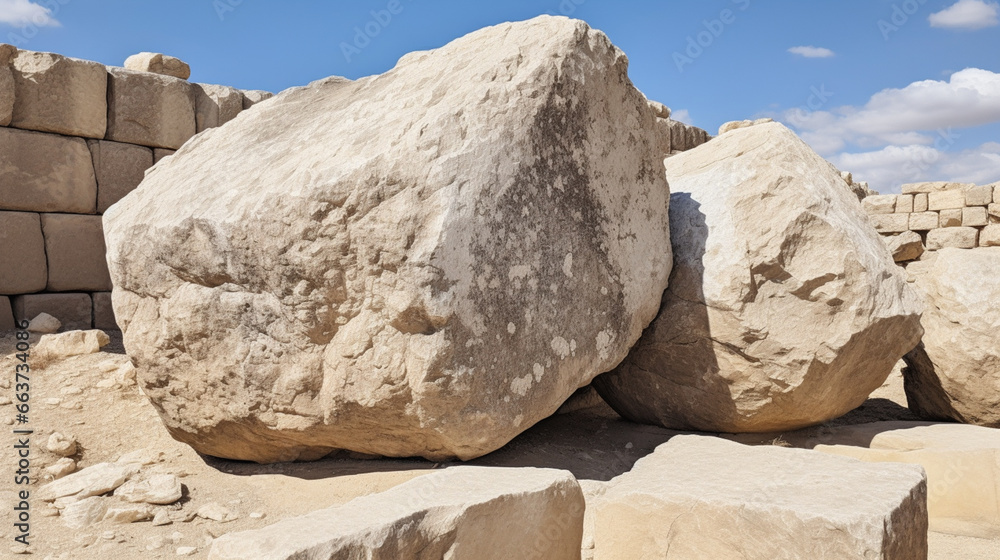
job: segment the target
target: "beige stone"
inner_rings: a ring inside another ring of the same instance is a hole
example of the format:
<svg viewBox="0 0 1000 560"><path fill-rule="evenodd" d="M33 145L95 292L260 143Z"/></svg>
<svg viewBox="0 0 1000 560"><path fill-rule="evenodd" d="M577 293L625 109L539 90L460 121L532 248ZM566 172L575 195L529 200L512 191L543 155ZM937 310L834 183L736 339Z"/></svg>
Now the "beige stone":
<svg viewBox="0 0 1000 560"><path fill-rule="evenodd" d="M158 505L168 505L176 502L182 498L182 485L176 476L169 474L156 474L140 480L130 480L115 490L114 495L126 501L134 503L144 503Z"/></svg>
<svg viewBox="0 0 1000 560"><path fill-rule="evenodd" d="M928 209L931 211L937 211L953 209L962 209L965 205L965 195L964 190L945 190L947 191L932 192L928 194Z"/></svg>
<svg viewBox="0 0 1000 560"><path fill-rule="evenodd" d="M895 262L905 262L917 259L923 254L924 250L921 236L917 233L913 231L908 231L897 235L883 238L887 245L892 255Z"/></svg>
<svg viewBox="0 0 1000 560"><path fill-rule="evenodd" d="M914 213L909 215L908 229L916 231L924 231L938 228L940 224L939 219L939 214L936 212L922 212L920 213Z"/></svg>
<svg viewBox="0 0 1000 560"><path fill-rule="evenodd" d="M687 151L708 141L708 134L702 129L674 120L668 120L668 126L671 132L671 138L670 143L672 151Z"/></svg>
<svg viewBox="0 0 1000 560"><path fill-rule="evenodd" d="M9 66L4 64L0 64L0 126L6 126L10 125L13 115L15 100L15 83L13 73Z"/></svg>
<svg viewBox="0 0 1000 560"><path fill-rule="evenodd" d="M112 502L109 503L105 514L102 520L114 523L131 523L152 520L154 516L154 512L152 507L146 504L123 504Z"/></svg>
<svg viewBox="0 0 1000 560"><path fill-rule="evenodd" d="M91 152L97 180L98 190L97 211L102 214L112 205L136 188L143 178L145 171L153 165L153 149L141 146L104 140L89 140L88 145Z"/></svg>
<svg viewBox="0 0 1000 560"><path fill-rule="evenodd" d="M671 187L670 219L675 268L657 318L618 368L593 382L604 399L621 415L631 420L679 429L734 432L794 429L835 418L859 406L884 382L901 356L919 343L921 302L906 285L906 278L837 171L783 125L772 123L731 131L696 149L665 159L667 179Z"/></svg>
<svg viewBox="0 0 1000 560"><path fill-rule="evenodd" d="M994 195L993 202L996 203L1000 203L1000 182L996 182L998 183L994 183L990 186L993 186L994 190Z"/></svg>
<svg viewBox="0 0 1000 560"><path fill-rule="evenodd" d="M870 214L870 221L876 231L880 233L900 233L909 230L909 218L910 214Z"/></svg>
<svg viewBox="0 0 1000 560"><path fill-rule="evenodd" d="M92 213L96 211L97 187L92 160L85 140L37 132L24 131L8 128L0 128L0 209L45 212Z"/></svg>
<svg viewBox="0 0 1000 560"><path fill-rule="evenodd" d="M927 193L918 193L914 195L914 212L917 213L928 212L928 197Z"/></svg>
<svg viewBox="0 0 1000 560"><path fill-rule="evenodd" d="M733 121L725 123L720 126L718 133L720 136L725 133L734 130L761 124L773 122L773 118L761 118L763 119L751 120Z"/></svg>
<svg viewBox="0 0 1000 560"><path fill-rule="evenodd" d="M154 160L154 164L158 162L165 157L168 157L174 154L176 150L165 149L161 148L154 148L153 151Z"/></svg>
<svg viewBox="0 0 1000 560"><path fill-rule="evenodd" d="M198 132L223 125L237 116L243 110L243 94L237 89L227 86L203 84L194 84L194 88L196 103L196 123Z"/></svg>
<svg viewBox="0 0 1000 560"><path fill-rule="evenodd" d="M461 560L576 560L580 558L585 502L580 486L569 472L550 469L458 466L416 478L384 492L354 499L346 504L316 511L301 517L285 519L262 529L225 534L214 540L208 556L210 560L290 560L296 558L415 558Z"/></svg>
<svg viewBox="0 0 1000 560"><path fill-rule="evenodd" d="M988 212L991 223L1000 223L1000 203L993 203L988 206Z"/></svg>
<svg viewBox="0 0 1000 560"><path fill-rule="evenodd" d="M867 197L861 201L864 209L870 214L894 214L897 200L897 195L876 195Z"/></svg>
<svg viewBox="0 0 1000 560"><path fill-rule="evenodd" d="M982 247L1000 247L1000 224L990 224L981 230L979 236L979 245Z"/></svg>
<svg viewBox="0 0 1000 560"><path fill-rule="evenodd" d="M0 296L0 333L8 332L16 329L17 326L14 319L12 306L10 300L7 296Z"/></svg>
<svg viewBox="0 0 1000 560"><path fill-rule="evenodd" d="M122 142L152 147L176 149L194 135L196 130L194 85L178 78L111 67L109 72L108 107L108 128L107 139Z"/></svg>
<svg viewBox="0 0 1000 560"><path fill-rule="evenodd" d="M40 291L45 288L47 273L44 239L42 235L41 222L38 214L22 212L0 212L0 276L0 294L20 294Z"/></svg>
<svg viewBox="0 0 1000 560"><path fill-rule="evenodd" d="M671 109L664 104L653 100L648 100L647 102L650 108L653 110L656 117L662 119L670 119L672 113Z"/></svg>
<svg viewBox="0 0 1000 560"><path fill-rule="evenodd" d="M681 435L658 447L654 453L639 460L630 471L612 480L603 495L586 507L595 509L594 558L598 560L630 560L650 558L770 560L776 559L909 560L928 558L927 482L920 465L869 463L805 450L768 446L746 446L713 437Z"/></svg>
<svg viewBox="0 0 1000 560"><path fill-rule="evenodd" d="M674 150L671 144L673 136L671 125L671 120L657 117L655 120L656 124L658 140L658 150L667 157Z"/></svg>
<svg viewBox="0 0 1000 560"><path fill-rule="evenodd" d="M901 186L901 193L906 194L929 193L953 190L962 190L972 185L964 183L946 182L924 182L920 183L905 184Z"/></svg>
<svg viewBox="0 0 1000 560"><path fill-rule="evenodd" d="M41 218L42 228L45 240L48 268L47 290L52 291L109 291L112 287L105 257L105 245L101 217L93 216L58 214L42 214Z"/></svg>
<svg viewBox="0 0 1000 560"><path fill-rule="evenodd" d="M975 207L967 207L962 209L962 225L968 227L979 227L987 225L988 219L987 209L984 207L979 206Z"/></svg>
<svg viewBox="0 0 1000 560"><path fill-rule="evenodd" d="M940 211L940 227L944 228L949 227L958 227L962 226L962 221L963 209L951 209L949 210L944 210Z"/></svg>
<svg viewBox="0 0 1000 560"><path fill-rule="evenodd" d="M11 62L15 86L15 101L11 126L24 129L91 138L103 138L106 132L108 79L106 68L99 63L66 57L57 54L20 50Z"/></svg>
<svg viewBox="0 0 1000 560"><path fill-rule="evenodd" d="M94 496L74 502L63 508L60 514L60 519L64 525L71 529L84 529L102 521L107 511L108 502L102 498Z"/></svg>
<svg viewBox="0 0 1000 560"><path fill-rule="evenodd" d="M49 334L53 334L58 332L62 325L62 324L58 319L47 313L41 313L30 320L27 330L34 333Z"/></svg>
<svg viewBox="0 0 1000 560"><path fill-rule="evenodd" d="M261 90L243 90L243 109L245 110L265 100L272 98L274 94L270 92Z"/></svg>
<svg viewBox="0 0 1000 560"><path fill-rule="evenodd" d="M99 330L75 330L57 334L43 335L35 348L35 354L52 358L62 358L80 355L93 354L99 352L102 347L110 343L110 339L107 334Z"/></svg>
<svg viewBox="0 0 1000 560"><path fill-rule="evenodd" d="M983 538L1000 538L1000 430L957 424L926 424L895 422L881 422L871 424L831 429L825 435L832 445L817 445L814 450L875 462L909 463L921 465L927 473L929 526L932 531Z"/></svg>
<svg viewBox="0 0 1000 560"><path fill-rule="evenodd" d="M99 496L114 490L123 484L139 471L138 466L107 463L99 463L44 485L38 489L38 496L42 501L51 502L61 498L74 498L78 500L93 496Z"/></svg>
<svg viewBox="0 0 1000 560"><path fill-rule="evenodd" d="M922 320L925 331L922 344L906 356L908 367L904 371L905 386L909 407L926 418L951 420L1000 428L1000 328L1000 274L1000 248L993 247L967 251L943 248L923 274L917 276L915 284L928 302Z"/></svg>
<svg viewBox="0 0 1000 560"><path fill-rule="evenodd" d="M78 449L78 445L76 439L72 436L67 436L58 432L54 432L49 437L46 444L46 449L50 452L61 457L69 457L76 454Z"/></svg>
<svg viewBox="0 0 1000 560"><path fill-rule="evenodd" d="M914 210L914 195L898 195L896 199L895 210L896 213L912 213Z"/></svg>
<svg viewBox="0 0 1000 560"><path fill-rule="evenodd" d="M45 472L54 479L59 479L76 471L77 465L73 459L66 457L62 457L53 464L44 469Z"/></svg>
<svg viewBox="0 0 1000 560"><path fill-rule="evenodd" d="M973 185L966 188L964 192L965 194L965 205L970 207L979 206L985 206L991 203L993 198L993 187L989 185L977 186Z"/></svg>
<svg viewBox="0 0 1000 560"><path fill-rule="evenodd" d="M154 73L186 80L190 77L191 71L189 65L176 57L166 55L159 53L142 52L129 56L124 63L124 68L135 71Z"/></svg>
<svg viewBox="0 0 1000 560"><path fill-rule="evenodd" d="M468 459L493 451L557 409L575 390L619 363L657 312L670 270L668 195L652 110L627 78L624 54L582 21L546 16L480 30L437 50L408 55L389 73L356 82L334 77L284 93L220 128L201 134L148 172L141 186L104 215L114 287L114 309L143 391L156 404L170 433L205 454L260 462L318 458L337 448L378 455ZM509 86L508 95L497 96L495 76ZM187 341L179 351L175 336Z"/></svg>
<svg viewBox="0 0 1000 560"><path fill-rule="evenodd" d="M92 294L94 328L107 331L110 330L121 330L115 319L112 303L112 294L109 292L96 292Z"/></svg>
<svg viewBox="0 0 1000 560"><path fill-rule="evenodd" d="M935 251L949 247L953 248L970 249L976 247L977 243L978 230L970 227L949 227L946 228L930 230L927 235L926 244L928 250Z"/></svg>
<svg viewBox="0 0 1000 560"><path fill-rule="evenodd" d="M66 330L90 329L92 325L92 306L91 295L84 293L70 293L66 294L34 294L19 296L13 298L14 317L18 320L30 320L42 313L46 313L57 318Z"/></svg>

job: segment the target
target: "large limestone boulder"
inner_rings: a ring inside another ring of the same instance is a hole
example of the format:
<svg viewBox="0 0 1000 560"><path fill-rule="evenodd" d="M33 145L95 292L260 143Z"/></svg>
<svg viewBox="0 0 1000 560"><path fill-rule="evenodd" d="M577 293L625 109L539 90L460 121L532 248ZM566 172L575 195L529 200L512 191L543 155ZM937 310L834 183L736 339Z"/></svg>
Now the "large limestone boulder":
<svg viewBox="0 0 1000 560"><path fill-rule="evenodd" d="M578 388L619 363L655 314L671 267L667 213L669 198L650 107L628 79L626 56L603 35L578 21L547 16L481 30L435 51L412 53L387 74L355 81L333 78L288 91L217 129L208 130L152 169L140 187L104 214L115 311L144 390L175 437L210 455L258 461L318 458L336 448L381 455L468 459L493 451L556 409Z"/></svg>
<svg viewBox="0 0 1000 560"><path fill-rule="evenodd" d="M666 160L667 178L671 185L670 227L675 257L674 272L657 318L618 369L597 379L594 384L606 401L627 419L673 428L729 432L781 431L820 423L856 408L886 380L896 362L920 341L920 299L907 287L905 277L838 172L781 124L766 123L729 131L704 145Z"/></svg>
<svg viewBox="0 0 1000 560"><path fill-rule="evenodd" d="M933 260L914 272L915 286L926 299L926 309L922 321L925 332L921 345L905 357L908 367L903 371L908 406L923 417L971 423L995 428L1000 427L1000 274L1000 246L970 250L943 248Z"/></svg>
<svg viewBox="0 0 1000 560"><path fill-rule="evenodd" d="M712 437L678 435L635 464L631 471L613 479L603 492L588 496L587 510L593 510L595 560L631 560L643 558L773 560L777 559L908 560L927 558L927 484L922 468L916 465L864 462L810 451L770 446L751 447Z"/></svg>
<svg viewBox="0 0 1000 560"><path fill-rule="evenodd" d="M585 502L580 486L569 472L549 469L471 467L462 465L419 477L385 492L359 498L345 504L284 520L262 529L227 534L213 541L209 560L233 560L251 558L259 560L289 560L305 558L405 558L465 560L576 560L580 558Z"/></svg>

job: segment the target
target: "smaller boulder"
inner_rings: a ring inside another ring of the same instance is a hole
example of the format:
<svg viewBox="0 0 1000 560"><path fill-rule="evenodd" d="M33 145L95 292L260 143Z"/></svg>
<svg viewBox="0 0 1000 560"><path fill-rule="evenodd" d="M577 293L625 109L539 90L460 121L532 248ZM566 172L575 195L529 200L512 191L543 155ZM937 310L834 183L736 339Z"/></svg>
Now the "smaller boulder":
<svg viewBox="0 0 1000 560"><path fill-rule="evenodd" d="M182 486L177 476L166 474L152 476L144 480L126 482L115 491L114 495L132 503L142 503L158 505L168 505L176 502L182 498Z"/></svg>
<svg viewBox="0 0 1000 560"><path fill-rule="evenodd" d="M46 313L41 313L30 321L27 329L29 332L43 334L53 334L58 332L62 325L62 323L55 317Z"/></svg>
<svg viewBox="0 0 1000 560"><path fill-rule="evenodd" d="M48 439L46 447L48 451L61 457L69 457L76 454L78 449L78 445L76 439L72 436L66 436L58 432L54 432Z"/></svg>
<svg viewBox="0 0 1000 560"><path fill-rule="evenodd" d="M97 353L103 347L110 343L110 337L101 330L88 330L86 331L71 331L59 334L43 335L35 349L35 353L49 359L55 359Z"/></svg>
<svg viewBox="0 0 1000 560"><path fill-rule="evenodd" d="M732 121L725 123L719 128L718 135L721 135L733 130L768 123L774 122L772 118L760 118L762 119L750 120Z"/></svg>
<svg viewBox="0 0 1000 560"><path fill-rule="evenodd" d="M190 77L191 71L189 65L178 58L158 53L142 52L131 56L126 59L124 65L126 69L137 71L154 73L178 78L186 80Z"/></svg>
<svg viewBox="0 0 1000 560"><path fill-rule="evenodd" d="M920 235L913 231L908 231L900 234L883 238L893 256L894 261L898 263L910 261L917 259L923 254L925 249Z"/></svg>

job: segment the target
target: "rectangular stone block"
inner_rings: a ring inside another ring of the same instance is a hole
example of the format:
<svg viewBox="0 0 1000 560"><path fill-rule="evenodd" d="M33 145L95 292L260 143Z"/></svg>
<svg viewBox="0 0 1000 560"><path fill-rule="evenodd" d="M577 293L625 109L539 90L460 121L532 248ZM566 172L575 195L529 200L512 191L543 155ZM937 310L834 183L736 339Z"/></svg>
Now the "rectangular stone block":
<svg viewBox="0 0 1000 560"><path fill-rule="evenodd" d="M928 209L928 197L926 193L919 193L914 195L914 213L926 212Z"/></svg>
<svg viewBox="0 0 1000 560"><path fill-rule="evenodd" d="M908 230L909 226L909 214L870 214L870 218L876 230L881 233L900 233ZM866 200L873 197L869 197L864 200Z"/></svg>
<svg viewBox="0 0 1000 560"><path fill-rule="evenodd" d="M86 330L92 328L92 300L90 295L85 293L64 293L60 294L45 293L17 296L12 299L15 320L30 320L44 312L57 318L62 323L64 331L73 330Z"/></svg>
<svg viewBox="0 0 1000 560"><path fill-rule="evenodd" d="M106 331L113 330L121 330L115 319L112 303L112 292L96 292L92 294L93 304L93 314L94 328Z"/></svg>
<svg viewBox="0 0 1000 560"><path fill-rule="evenodd" d="M228 533L214 540L208 555L209 560L377 559L520 560L580 560L585 502L580 486L569 472L550 469L455 466L418 477L384 492L357 498L345 504L315 511L303 516L285 519L261 529Z"/></svg>
<svg viewBox="0 0 1000 560"><path fill-rule="evenodd" d="M979 186L974 185L965 189L965 206L985 206L991 203L993 198L993 187L989 185Z"/></svg>
<svg viewBox="0 0 1000 560"><path fill-rule="evenodd" d="M915 231L924 231L939 228L939 214L935 212L910 213L909 220L908 229Z"/></svg>
<svg viewBox="0 0 1000 560"><path fill-rule="evenodd" d="M1000 224L991 224L981 230L979 236L979 245L982 247L993 247L1000 246Z"/></svg>
<svg viewBox="0 0 1000 560"><path fill-rule="evenodd" d="M911 560L928 558L927 481L920 465L864 462L830 455L834 462L813 451L772 446L746 446L709 436L677 435L638 462L631 471L610 480L603 495L588 496L587 510L594 515L594 558L601 560L628 560L666 558L682 560L723 559L760 560L792 559L883 560Z"/></svg>
<svg viewBox="0 0 1000 560"><path fill-rule="evenodd" d="M870 214L891 214L895 212L897 195L874 195L866 197L862 201L862 205L866 212Z"/></svg>
<svg viewBox="0 0 1000 560"><path fill-rule="evenodd" d="M42 212L61 212L87 214L96 212L97 185L91 155L85 140L45 133L25 131L9 128L0 128L0 209Z"/></svg>
<svg viewBox="0 0 1000 560"><path fill-rule="evenodd" d="M56 214L42 214L41 219L46 248L48 267L47 291L110 291L112 287L105 256L106 252L101 217L95 216Z"/></svg>
<svg viewBox="0 0 1000 560"><path fill-rule="evenodd" d="M244 110L248 109L254 105L270 98L275 94L262 90L243 90L243 108Z"/></svg>
<svg viewBox="0 0 1000 560"><path fill-rule="evenodd" d="M19 50L11 63L15 87L15 100L11 125L17 128L92 138L102 138L106 131L107 107L107 71L103 65L95 62L65 57L57 54Z"/></svg>
<svg viewBox="0 0 1000 560"><path fill-rule="evenodd" d="M178 78L145 72L138 72L115 67L108 67L108 129L106 139L151 147L176 149L196 133L195 96L192 84Z"/></svg>
<svg viewBox="0 0 1000 560"><path fill-rule="evenodd" d="M908 195L898 195L896 198L895 213L912 213L914 210L914 195Z"/></svg>
<svg viewBox="0 0 1000 560"><path fill-rule="evenodd" d="M961 190L970 185L965 183L945 182L924 182L918 183L905 184L901 186L901 190L902 194L910 194L940 192L951 190Z"/></svg>
<svg viewBox="0 0 1000 560"><path fill-rule="evenodd" d="M47 281L47 269L44 240L39 215L34 213L18 212L0 212L0 294L10 295L37 292L44 289Z"/></svg>
<svg viewBox="0 0 1000 560"><path fill-rule="evenodd" d="M154 148L153 151L154 164L158 162L165 157L173 155L177 151L175 150L166 149L160 148Z"/></svg>
<svg viewBox="0 0 1000 560"><path fill-rule="evenodd" d="M987 225L988 219L987 209L981 206L963 207L962 214L962 226L979 227Z"/></svg>
<svg viewBox="0 0 1000 560"><path fill-rule="evenodd" d="M948 210L943 210L939 213L940 217L940 227L944 228L947 227L958 227L962 225L962 216L963 212L962 209L952 209Z"/></svg>
<svg viewBox="0 0 1000 560"><path fill-rule="evenodd" d="M87 140L90 149L96 174L98 190L97 209L98 213L103 213L111 206L137 187L144 177L145 171L153 165L153 150L147 147L104 140Z"/></svg>
<svg viewBox="0 0 1000 560"><path fill-rule="evenodd" d="M988 216L991 223L1000 223L1000 203L993 203L988 206Z"/></svg>
<svg viewBox="0 0 1000 560"><path fill-rule="evenodd" d="M0 63L0 126L6 126L10 125L13 115L13 111L15 98L13 73L7 65Z"/></svg>
<svg viewBox="0 0 1000 560"><path fill-rule="evenodd" d="M14 320L12 307L10 300L7 296L0 296L0 334L11 331L16 329L16 325Z"/></svg>
<svg viewBox="0 0 1000 560"><path fill-rule="evenodd" d="M201 132L207 129L220 126L236 117L243 109L243 94L237 89L226 86L195 83L194 88L196 103L196 124L197 132Z"/></svg>
<svg viewBox="0 0 1000 560"><path fill-rule="evenodd" d="M936 211L952 209L962 209L965 205L965 195L963 190L946 190L948 191L932 192L928 194L928 209L932 211Z"/></svg>
<svg viewBox="0 0 1000 560"><path fill-rule="evenodd" d="M978 235L978 230L971 227L951 227L932 230L928 232L926 241L927 249L933 251L942 249L948 247L968 249L976 247Z"/></svg>

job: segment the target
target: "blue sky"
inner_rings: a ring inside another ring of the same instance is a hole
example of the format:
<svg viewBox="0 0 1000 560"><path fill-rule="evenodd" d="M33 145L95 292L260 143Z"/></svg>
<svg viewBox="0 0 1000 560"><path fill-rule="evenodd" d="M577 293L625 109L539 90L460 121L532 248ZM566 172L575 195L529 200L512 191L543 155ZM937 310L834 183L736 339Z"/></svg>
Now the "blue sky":
<svg viewBox="0 0 1000 560"><path fill-rule="evenodd" d="M902 182L948 180L987 183L1000 180L1000 8L993 0L679 0L675 1L535 0L472 2L417 0L371 0L347 2L236 0L0 0L0 41L119 66L131 54L142 51L163 52L183 59L193 67L190 80L277 91L330 75L354 78L386 71L406 52L437 47L480 27L550 13L580 18L606 33L629 55L631 79L647 96L671 106L678 118L713 132L725 121L769 115L791 126L824 157L885 193L896 191Z"/></svg>

